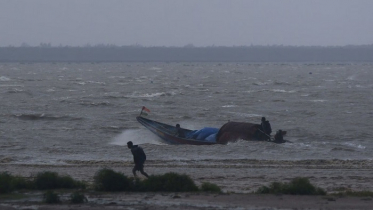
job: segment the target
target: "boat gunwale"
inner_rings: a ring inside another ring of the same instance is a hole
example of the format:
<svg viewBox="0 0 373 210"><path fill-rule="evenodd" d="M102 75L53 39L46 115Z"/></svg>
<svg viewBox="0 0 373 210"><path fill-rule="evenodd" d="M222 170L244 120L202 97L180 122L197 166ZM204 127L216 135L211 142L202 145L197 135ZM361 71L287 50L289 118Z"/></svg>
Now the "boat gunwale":
<svg viewBox="0 0 373 210"><path fill-rule="evenodd" d="M138 122L155 134L163 140L168 143L173 144L179 144L200 145L213 145L218 144L220 143L204 141L193 139L184 138L175 136L169 132L170 130L166 128L163 129L154 125L152 125L152 123L160 125L166 125L171 127L175 127L168 124L163 123L153 120L141 116L137 116L136 118ZM183 128L183 130L192 131L192 130ZM166 136L162 136L158 133L162 133ZM153 122L151 123L148 122Z"/></svg>

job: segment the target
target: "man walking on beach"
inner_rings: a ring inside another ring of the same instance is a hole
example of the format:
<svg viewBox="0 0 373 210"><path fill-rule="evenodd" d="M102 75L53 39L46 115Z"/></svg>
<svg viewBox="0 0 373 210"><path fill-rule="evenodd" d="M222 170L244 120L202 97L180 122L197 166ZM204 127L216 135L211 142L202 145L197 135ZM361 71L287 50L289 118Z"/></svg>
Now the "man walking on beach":
<svg viewBox="0 0 373 210"><path fill-rule="evenodd" d="M144 163L146 159L146 156L142 148L137 145L133 145L133 144L130 140L127 144L128 148L131 149L131 153L133 154L134 160L135 165L132 171L134 176L136 177L136 171L140 171L144 176L149 177L147 173L145 173L143 169L144 167Z"/></svg>

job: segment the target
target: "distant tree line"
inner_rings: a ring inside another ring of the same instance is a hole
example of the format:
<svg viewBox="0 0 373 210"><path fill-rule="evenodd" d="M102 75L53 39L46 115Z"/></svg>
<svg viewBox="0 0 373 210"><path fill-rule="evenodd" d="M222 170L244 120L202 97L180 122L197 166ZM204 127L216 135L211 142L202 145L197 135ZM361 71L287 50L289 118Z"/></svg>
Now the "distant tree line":
<svg viewBox="0 0 373 210"><path fill-rule="evenodd" d="M373 45L345 46L334 47L306 46L284 46L280 45L270 46L248 46L226 47L217 46L201 47L195 47L190 44L183 47L143 47L140 45L126 46L104 45L86 45L82 47L60 46L56 47L52 46L48 43L41 43L40 46L34 47L25 44L20 47L0 47L0 62L373 62Z"/></svg>

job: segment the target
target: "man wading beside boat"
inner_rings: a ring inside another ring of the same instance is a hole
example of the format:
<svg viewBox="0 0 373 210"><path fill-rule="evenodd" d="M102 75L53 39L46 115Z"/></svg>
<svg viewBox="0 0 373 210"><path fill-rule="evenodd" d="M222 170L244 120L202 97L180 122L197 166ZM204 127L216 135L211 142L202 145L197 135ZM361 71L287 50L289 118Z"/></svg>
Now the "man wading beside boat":
<svg viewBox="0 0 373 210"><path fill-rule="evenodd" d="M266 135L267 140L270 140L270 135L272 131L271 126L268 120L267 121L265 117L262 117L261 120L261 131L263 131Z"/></svg>
<svg viewBox="0 0 373 210"><path fill-rule="evenodd" d="M133 154L134 160L135 165L132 171L134 176L138 176L136 175L136 171L140 171L140 173L147 177L149 177L147 173L143 171L144 165L144 163L146 159L146 156L142 148L137 145L133 145L133 144L130 140L127 144L128 148L131 149L131 153Z"/></svg>

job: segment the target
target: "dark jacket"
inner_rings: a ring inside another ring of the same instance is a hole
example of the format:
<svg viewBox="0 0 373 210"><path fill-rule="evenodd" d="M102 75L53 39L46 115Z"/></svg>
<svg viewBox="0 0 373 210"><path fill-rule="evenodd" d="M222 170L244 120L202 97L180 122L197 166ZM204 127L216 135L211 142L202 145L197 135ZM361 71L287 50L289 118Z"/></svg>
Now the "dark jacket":
<svg viewBox="0 0 373 210"><path fill-rule="evenodd" d="M269 135L272 131L271 126L268 120L265 121L261 123L262 131L263 131L267 134Z"/></svg>
<svg viewBox="0 0 373 210"><path fill-rule="evenodd" d="M284 142L283 136L282 132L276 132L275 137L275 142L279 142L280 143Z"/></svg>
<svg viewBox="0 0 373 210"><path fill-rule="evenodd" d="M140 165L144 164L145 160L146 160L146 156L142 148L137 145L133 145L131 149L131 151L133 155L135 164L140 164Z"/></svg>
<svg viewBox="0 0 373 210"><path fill-rule="evenodd" d="M175 136L182 137L180 138L185 138L185 135L183 130L181 129L183 128L176 128L176 131Z"/></svg>

